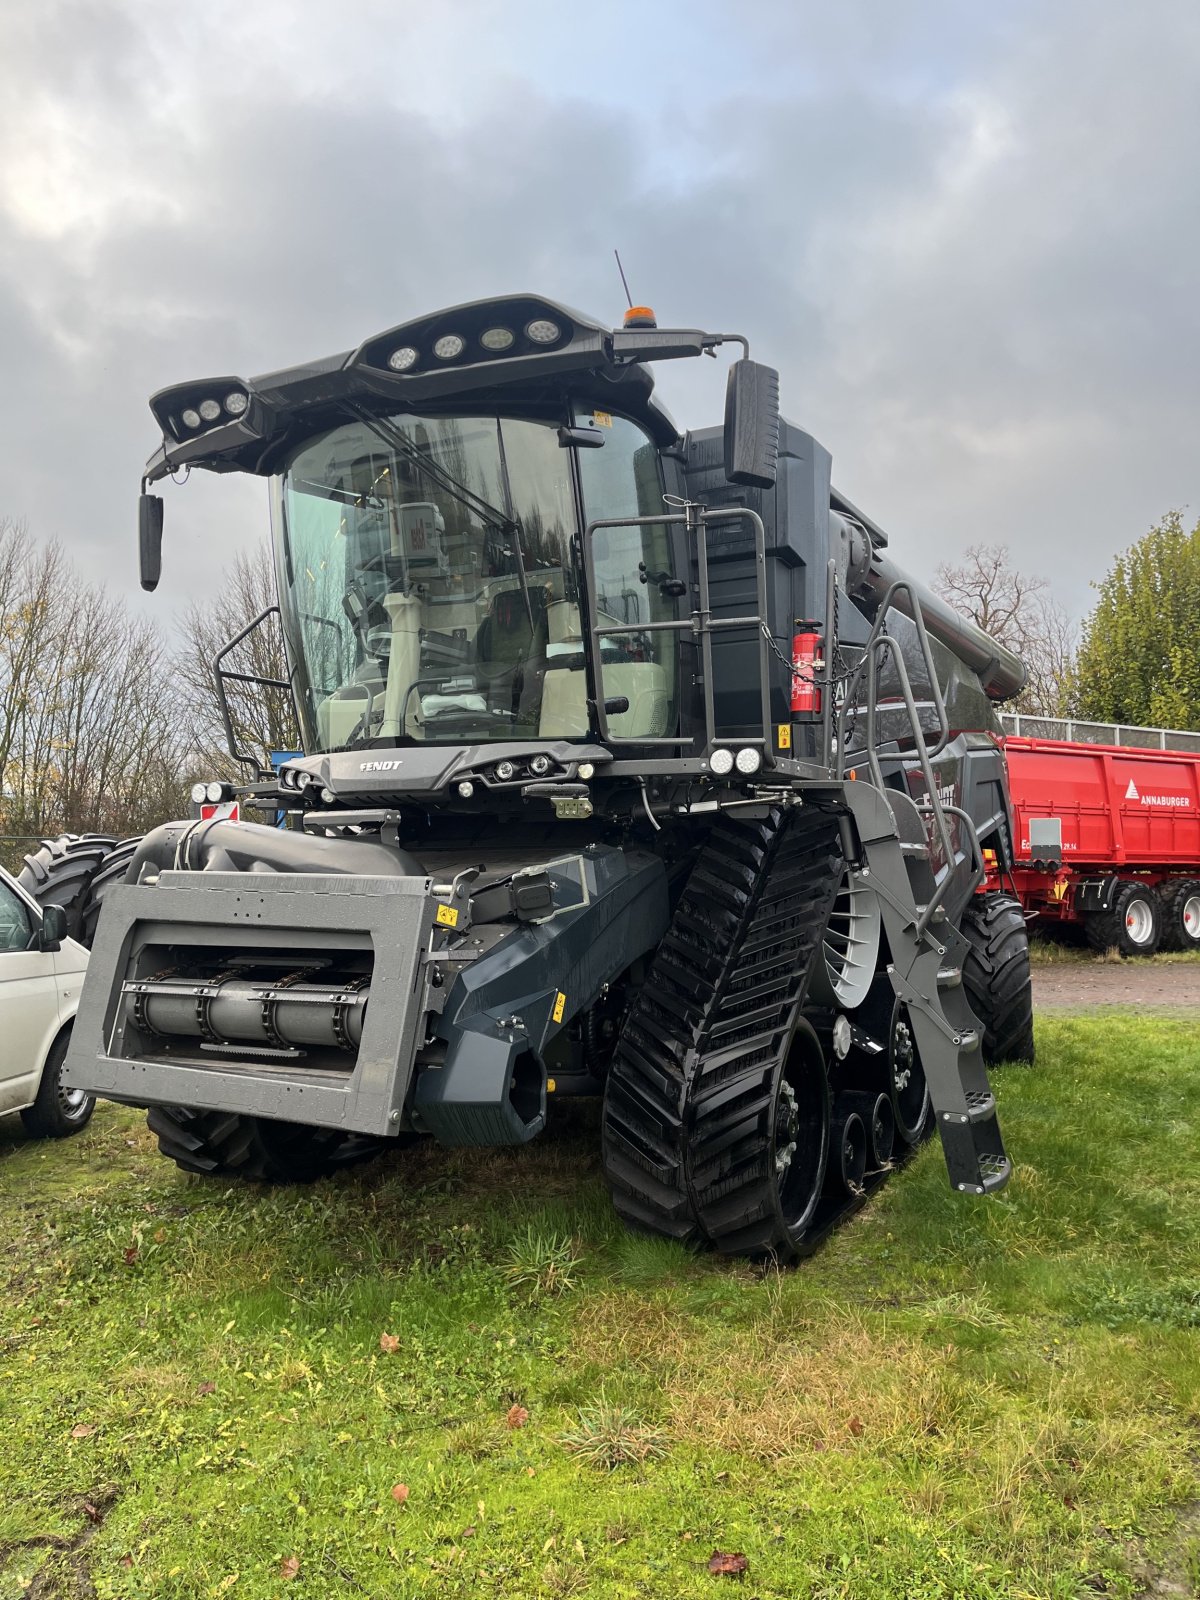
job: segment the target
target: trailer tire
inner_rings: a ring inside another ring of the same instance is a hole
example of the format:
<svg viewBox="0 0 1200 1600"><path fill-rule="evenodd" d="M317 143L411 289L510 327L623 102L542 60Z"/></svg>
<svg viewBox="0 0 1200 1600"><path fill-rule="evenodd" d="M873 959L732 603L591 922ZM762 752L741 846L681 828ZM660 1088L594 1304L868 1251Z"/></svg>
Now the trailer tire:
<svg viewBox="0 0 1200 1600"><path fill-rule="evenodd" d="M68 937L81 942L83 913L93 879L117 844L112 836L90 833L81 835L68 833L43 841L37 850L26 855L17 881L37 902L40 907L59 906L66 912Z"/></svg>
<svg viewBox="0 0 1200 1600"><path fill-rule="evenodd" d="M1200 951L1200 879L1190 879L1165 886L1167 892L1162 894L1163 908L1163 928L1161 948L1168 950Z"/></svg>
<svg viewBox="0 0 1200 1600"><path fill-rule="evenodd" d="M341 1168L370 1158L381 1150L383 1142L357 1135L238 1113L173 1106L151 1107L146 1121L157 1138L161 1152L185 1171L205 1176L236 1177L248 1181L276 1184L313 1182Z"/></svg>
<svg viewBox="0 0 1200 1600"><path fill-rule="evenodd" d="M1158 949L1163 931L1163 914L1161 901L1153 889L1138 881L1125 881L1119 885L1110 911L1089 913L1084 920L1085 935L1090 945L1101 952L1116 948L1123 957L1152 955Z"/></svg>
<svg viewBox="0 0 1200 1600"><path fill-rule="evenodd" d="M1031 975L1027 928L1020 903L1006 892L988 892L974 896L961 918L961 931L969 946L963 960L962 979L965 992L982 1027L982 1056L987 1065L1008 1061L1033 1063L1035 1056Z"/></svg>

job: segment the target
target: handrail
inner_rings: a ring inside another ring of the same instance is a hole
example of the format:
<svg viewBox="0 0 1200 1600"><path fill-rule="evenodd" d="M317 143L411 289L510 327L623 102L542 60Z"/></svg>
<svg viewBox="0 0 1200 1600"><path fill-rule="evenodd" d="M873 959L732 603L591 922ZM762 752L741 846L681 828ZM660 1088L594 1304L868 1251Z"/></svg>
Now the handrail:
<svg viewBox="0 0 1200 1600"><path fill-rule="evenodd" d="M278 603L267 607L234 637L226 643L214 658L211 667L218 702L230 755L238 764L251 767L258 776L265 771L255 756L239 752L225 686L227 681L246 683L292 691L292 684L288 681L257 674L248 674L226 669L223 665L225 658L272 614L281 615Z"/></svg>
<svg viewBox="0 0 1200 1600"><path fill-rule="evenodd" d="M755 629L758 642L762 735L738 735L739 743L763 745L765 766L772 763L773 742L770 736L770 675L767 632L766 537L762 518L748 507L709 508L698 502L686 501L676 512L642 517L598 519L585 526L582 548L585 584L588 601L588 629L590 668L594 675L596 733L603 743L648 746L695 746L695 737L648 737L614 734L609 731L603 688L603 667L600 644L603 638L651 631L689 633L700 642L705 722L704 748L706 752L716 741L715 710L713 687L712 633L732 629ZM679 619L601 625L598 620L594 535L600 529L661 526L681 523L695 539L698 597L698 607ZM749 520L754 536L757 615L712 618L708 568L707 531L709 524L734 519Z"/></svg>

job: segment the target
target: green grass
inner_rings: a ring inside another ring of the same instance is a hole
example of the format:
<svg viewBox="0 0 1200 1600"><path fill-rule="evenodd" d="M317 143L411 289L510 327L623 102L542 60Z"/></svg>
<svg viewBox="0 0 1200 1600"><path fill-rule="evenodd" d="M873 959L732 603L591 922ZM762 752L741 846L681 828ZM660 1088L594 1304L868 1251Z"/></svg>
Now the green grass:
<svg viewBox="0 0 1200 1600"><path fill-rule="evenodd" d="M998 1073L1003 1123L1018 1172L994 1202L968 1202L950 1194L937 1145L929 1146L814 1258L792 1273L764 1272L626 1234L612 1217L598 1172L595 1129L583 1112L534 1147L504 1153L404 1151L306 1190L268 1191L185 1178L157 1156L137 1114L106 1105L83 1137L54 1146L23 1141L14 1119L0 1123L0 1222L7 1286L0 1310L0 1597L416 1597L690 1597L722 1592L706 1566L713 1550L745 1552L750 1567L741 1593L762 1597L1061 1597L1134 1594L1159 1567L1194 1587L1200 1570L1195 1509L1200 1421L1200 1046L1188 1021L1060 1017L1039 1023L1039 1067Z"/></svg>
<svg viewBox="0 0 1200 1600"><path fill-rule="evenodd" d="M1030 955L1033 966L1096 964L1120 962L1126 959L1114 949L1107 952L1099 952L1085 943L1071 939L1035 934L1030 938ZM1157 965L1200 965L1200 950L1184 951L1159 951L1154 956L1128 958L1140 964Z"/></svg>

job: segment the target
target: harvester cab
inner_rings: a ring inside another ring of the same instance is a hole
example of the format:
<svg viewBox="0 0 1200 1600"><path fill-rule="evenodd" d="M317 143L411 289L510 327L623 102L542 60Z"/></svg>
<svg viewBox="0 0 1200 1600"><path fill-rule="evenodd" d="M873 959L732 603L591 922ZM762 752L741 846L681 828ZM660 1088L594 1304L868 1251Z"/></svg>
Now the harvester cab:
<svg viewBox="0 0 1200 1600"><path fill-rule="evenodd" d="M65 1081L148 1109L163 1150L186 1169L276 1179L312 1177L403 1134L454 1144L520 1143L541 1132L554 1098L602 1095L603 1166L617 1209L631 1224L732 1252L792 1257L809 1248L937 1123L954 1187L983 1195L1009 1177L985 1059L1032 1052L1025 924L1007 895L979 893L984 846L1011 862L1010 810L992 703L1020 689L1021 664L891 564L884 532L832 488L830 454L779 413L779 381L738 336L636 323L616 330L538 296L510 296L447 309L370 337L354 351L248 381L230 377L174 385L150 400L164 443L147 464L138 525L144 587L159 583L164 515L153 485L186 467L268 478L279 603L253 625L282 627L287 675L263 680L293 697L304 750L272 773L228 734L250 802L287 814L288 828L193 818L158 827L111 869ZM714 353L735 343L722 425L682 434L654 396L650 363ZM241 634L216 662L218 688L255 677L232 666Z"/></svg>

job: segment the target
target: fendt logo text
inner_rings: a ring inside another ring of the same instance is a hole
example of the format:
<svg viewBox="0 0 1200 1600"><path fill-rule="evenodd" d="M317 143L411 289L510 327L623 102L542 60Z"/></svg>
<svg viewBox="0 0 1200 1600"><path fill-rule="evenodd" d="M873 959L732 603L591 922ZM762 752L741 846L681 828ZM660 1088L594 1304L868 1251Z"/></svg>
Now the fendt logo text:
<svg viewBox="0 0 1200 1600"><path fill-rule="evenodd" d="M399 759L389 759L364 762L360 764L360 772L389 772L399 769L403 762Z"/></svg>

